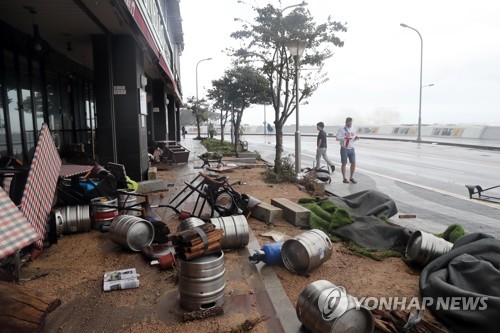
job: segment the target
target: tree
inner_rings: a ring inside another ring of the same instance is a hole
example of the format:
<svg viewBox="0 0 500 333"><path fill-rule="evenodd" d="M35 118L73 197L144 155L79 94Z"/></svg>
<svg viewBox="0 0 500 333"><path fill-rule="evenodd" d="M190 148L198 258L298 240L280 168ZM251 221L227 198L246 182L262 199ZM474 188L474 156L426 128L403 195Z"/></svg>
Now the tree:
<svg viewBox="0 0 500 333"><path fill-rule="evenodd" d="M238 59L238 63L253 63L269 81L269 92L274 110L276 135L275 171L279 172L282 167L283 137L283 126L296 109L295 100L295 70L292 57L287 52L286 41L298 40L307 41L307 48L301 59L301 66L308 65L318 69L314 71L310 71L301 76L302 88L299 92L299 103L303 103L310 98L319 85L327 81L327 77L323 70L324 64L333 54L330 48L343 46L343 42L334 33L347 31L346 25L332 20L330 16L325 23L316 25L309 11L304 6L296 7L288 16L283 16L283 11L269 3L266 7L261 8L253 7L256 14L253 24L237 19L242 25L242 29L231 34L232 37L240 41L244 45L239 49L229 49L228 51Z"/></svg>
<svg viewBox="0 0 500 333"><path fill-rule="evenodd" d="M269 81L259 71L249 66L236 66L226 71L221 79L212 81L213 89L208 90L208 96L215 101L215 105L226 109L226 116L229 104L232 115L231 119L233 123L235 151L238 150L239 143L241 122L244 110L254 104L262 104L269 101Z"/></svg>
<svg viewBox="0 0 500 333"><path fill-rule="evenodd" d="M214 103L212 106L214 110L220 110L221 114L219 120L220 120L221 136L221 144L225 143L224 142L224 130L228 119L229 119L231 108L231 104L228 99L225 89L222 89L226 86L220 82L220 85L217 81L213 81L212 84L214 88L208 90L208 96Z"/></svg>
<svg viewBox="0 0 500 333"><path fill-rule="evenodd" d="M180 108L179 119L180 117L180 124L186 126L192 125L196 125L196 120L191 109L187 108Z"/></svg>
<svg viewBox="0 0 500 333"><path fill-rule="evenodd" d="M202 123L208 120L208 112L209 108L207 103L205 99L202 99L198 100L194 97L189 97L187 100L188 109L191 109L192 113L195 118L197 129L198 134L196 138L194 138L200 140L201 138L201 134L200 127L201 123Z"/></svg>

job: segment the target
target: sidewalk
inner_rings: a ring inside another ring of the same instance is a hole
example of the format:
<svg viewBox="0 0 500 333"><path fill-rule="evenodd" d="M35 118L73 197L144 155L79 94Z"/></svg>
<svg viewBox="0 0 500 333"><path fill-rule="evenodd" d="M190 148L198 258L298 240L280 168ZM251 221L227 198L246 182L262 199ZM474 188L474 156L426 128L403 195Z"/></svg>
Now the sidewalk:
<svg viewBox="0 0 500 333"><path fill-rule="evenodd" d="M226 258L225 262L227 275L227 285L233 285L248 284L252 292L241 292L242 290L231 290L232 295L226 301L224 305L225 316L230 316L240 313L249 315L252 309L258 312L260 316L267 318L265 324L268 332L284 332L288 333L299 332L304 332L296 314L295 307L290 301L272 267L267 266L262 262L256 265L249 262L248 257L261 247L251 229L249 228L250 241L246 248L226 252ZM183 146L190 151L189 162L181 166L169 168L168 172L176 172L175 178L190 181L199 174L200 169L194 169L201 164L201 160L197 157L207 151L198 140L193 140L194 136L188 136L179 142ZM175 290L164 295L159 303L164 310L158 314L168 323L175 321L174 314L164 309L176 308L176 297L171 297ZM232 260L231 256L237 254L237 260Z"/></svg>
<svg viewBox="0 0 500 333"><path fill-rule="evenodd" d="M273 268L262 263L255 265L247 259L261 246L249 227L250 242L246 247L234 250L224 251L225 281L223 315L184 323L181 317L186 311L180 307L179 300L178 273L176 269L162 270L152 266L141 252L132 252L113 242L107 233L102 233L96 230L65 235L59 238L57 243L45 249L37 260L23 267L21 272L23 284L32 290L38 290L59 298L62 304L47 316L42 332L125 332L136 333L168 331L204 332L227 331L241 325L247 320L259 320L257 332L302 332L301 324L296 315L294 306L285 292ZM206 150L200 142L189 137L179 143L190 150L189 163L163 165L158 171L168 190L151 193L151 204L166 204L203 170L194 167L202 164L198 156ZM129 268L135 268L140 275L138 288L107 292L103 290L103 272ZM160 216L174 233L179 222L176 214L170 207L153 208ZM180 208L190 211L189 206L196 201L197 195L192 193Z"/></svg>

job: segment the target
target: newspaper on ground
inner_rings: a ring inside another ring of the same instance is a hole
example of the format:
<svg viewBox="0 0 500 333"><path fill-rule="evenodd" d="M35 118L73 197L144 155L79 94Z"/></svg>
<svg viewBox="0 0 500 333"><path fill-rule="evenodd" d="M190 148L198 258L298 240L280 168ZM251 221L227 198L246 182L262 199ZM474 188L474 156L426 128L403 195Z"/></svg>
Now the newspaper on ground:
<svg viewBox="0 0 500 333"><path fill-rule="evenodd" d="M137 274L135 267L134 268L126 269L114 271L105 272L104 277L103 290L106 291L120 290L125 289L138 288L140 284L138 279L140 274Z"/></svg>

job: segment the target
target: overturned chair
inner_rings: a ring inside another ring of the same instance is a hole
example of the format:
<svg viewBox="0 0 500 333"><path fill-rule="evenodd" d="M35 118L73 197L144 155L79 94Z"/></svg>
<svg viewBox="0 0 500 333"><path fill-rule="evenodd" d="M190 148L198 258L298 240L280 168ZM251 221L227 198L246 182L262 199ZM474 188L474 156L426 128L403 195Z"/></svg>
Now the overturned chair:
<svg viewBox="0 0 500 333"><path fill-rule="evenodd" d="M483 189L481 186L477 185L465 185L465 186L468 190L470 199L474 199L492 202L496 203L500 203L500 196L483 195L483 191L484 192L495 189L496 188L500 188L500 185L495 186Z"/></svg>
<svg viewBox="0 0 500 333"><path fill-rule="evenodd" d="M189 215L199 217L203 214L206 203L210 206L210 217L219 216L228 216L242 212L240 206L244 201L241 194L233 189L226 176L210 176L201 171L198 176L190 182L185 182L185 187L166 205L159 205L156 207L165 207L173 209L178 214L182 213L179 208L187 199L193 195L197 195L194 207Z"/></svg>

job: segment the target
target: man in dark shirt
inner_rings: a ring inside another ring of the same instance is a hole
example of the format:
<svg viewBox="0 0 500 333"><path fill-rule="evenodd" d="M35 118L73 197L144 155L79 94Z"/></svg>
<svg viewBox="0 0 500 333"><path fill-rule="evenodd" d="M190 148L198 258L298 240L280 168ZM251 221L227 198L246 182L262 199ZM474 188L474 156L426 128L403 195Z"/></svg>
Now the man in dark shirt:
<svg viewBox="0 0 500 333"><path fill-rule="evenodd" d="M317 138L316 164L316 169L320 169L320 165L321 157L323 157L323 158L331 169L332 173L335 169L334 165L329 159L327 155L327 137L326 132L322 129L324 128L324 124L323 122L319 122L318 124L317 122L317 129L319 132Z"/></svg>

